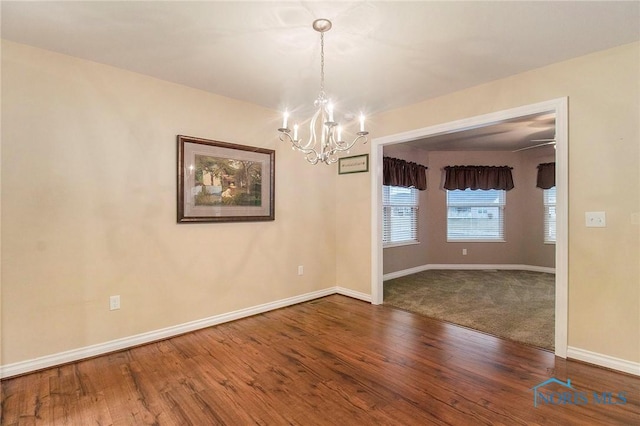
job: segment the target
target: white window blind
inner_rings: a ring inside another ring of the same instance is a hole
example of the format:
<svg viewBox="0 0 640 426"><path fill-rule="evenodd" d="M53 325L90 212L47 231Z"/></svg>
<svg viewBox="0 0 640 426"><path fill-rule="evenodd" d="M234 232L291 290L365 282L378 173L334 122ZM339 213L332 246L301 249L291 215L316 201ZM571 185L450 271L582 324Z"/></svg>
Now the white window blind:
<svg viewBox="0 0 640 426"><path fill-rule="evenodd" d="M447 190L447 241L504 241L504 209L506 201L505 190L467 190Z"/></svg>
<svg viewBox="0 0 640 426"><path fill-rule="evenodd" d="M418 242L417 235L418 195L418 190L414 188L410 188L393 186L383 186L383 245L392 245Z"/></svg>
<svg viewBox="0 0 640 426"><path fill-rule="evenodd" d="M544 243L556 243L556 187L551 187L553 188L543 190L544 214Z"/></svg>

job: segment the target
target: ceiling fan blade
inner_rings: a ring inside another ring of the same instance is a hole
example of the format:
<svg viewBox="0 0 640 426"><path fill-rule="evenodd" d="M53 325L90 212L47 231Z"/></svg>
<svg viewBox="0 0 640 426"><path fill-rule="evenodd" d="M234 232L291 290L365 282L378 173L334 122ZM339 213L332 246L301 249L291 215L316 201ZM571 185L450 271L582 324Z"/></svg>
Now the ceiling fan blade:
<svg viewBox="0 0 640 426"><path fill-rule="evenodd" d="M532 142L555 142L555 138L549 138L545 139L534 139L530 141Z"/></svg>
<svg viewBox="0 0 640 426"><path fill-rule="evenodd" d="M550 145L554 145L556 144L555 140L551 140L546 142L535 145L530 146L522 148L512 151L513 152L518 152L526 150L540 147Z"/></svg>

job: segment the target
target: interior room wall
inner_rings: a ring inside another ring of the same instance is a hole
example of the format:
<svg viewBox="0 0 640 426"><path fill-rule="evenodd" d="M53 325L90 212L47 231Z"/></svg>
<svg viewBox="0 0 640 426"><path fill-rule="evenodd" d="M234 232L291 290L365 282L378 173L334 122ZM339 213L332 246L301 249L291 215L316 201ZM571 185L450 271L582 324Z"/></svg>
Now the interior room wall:
<svg viewBox="0 0 640 426"><path fill-rule="evenodd" d="M371 224L371 216L367 207L370 202L370 195L366 190L371 170L370 163L368 172L351 173L339 175L335 166L324 167L337 175L335 179L335 187L331 189L334 195L334 209L335 219L333 232L336 232L336 248L334 253L336 262L336 282L337 286L353 292L353 296L365 300L370 296L371 288L361 284L371 282L371 269L362 266L370 264L371 242L370 234ZM369 154L369 144L358 143L341 157ZM317 180L314 185L325 185L323 181Z"/></svg>
<svg viewBox="0 0 640 426"><path fill-rule="evenodd" d="M445 152L441 151L431 153L430 159L431 181L435 183L430 194L429 205L429 220L433 223L432 241L429 251L429 263L436 264L522 264L522 242L523 232L522 213L526 207L527 196L533 189L527 187L522 183L524 171L520 165L519 156L515 153L501 151L500 152L467 151ZM446 191L443 187L444 183L443 172L444 167L456 165L508 166L513 168L512 172L515 188L506 192L506 201L504 222L505 242L447 242L447 220ZM467 255L462 254L463 249L467 249Z"/></svg>
<svg viewBox="0 0 640 426"><path fill-rule="evenodd" d="M335 167L309 166L298 153L282 145L276 131L280 119L274 111L126 71L18 44L2 41L2 361L6 365L181 324L336 286ZM180 134L276 150L275 222L176 224L176 135ZM109 295L121 295L121 310L109 311ZM297 266L304 265L304 275L298 277Z"/></svg>
<svg viewBox="0 0 640 426"><path fill-rule="evenodd" d="M105 66L4 41L2 45L2 364L6 364L101 342L337 285L362 293L371 293L371 186L368 172L337 177L335 168L308 167L293 150L280 148L274 131L280 119L274 111ZM640 43L634 43L566 61L370 117L367 124L373 138L562 97L569 97L569 346L637 363L640 358L640 271L640 220L639 122L640 110ZM175 135L182 134L276 149L276 221L267 223L175 225ZM584 228L585 211L607 211L607 228ZM108 295L121 294L122 310L108 312ZM352 154L368 153L371 145L358 146ZM298 264L305 264L305 276L296 276Z"/></svg>
<svg viewBox="0 0 640 426"><path fill-rule="evenodd" d="M371 117L370 132L376 138L563 97L569 97L569 146L568 291L568 343L570 347L636 363L640 362L640 272L637 262L640 257L640 171L638 165L640 154L640 78L640 43L633 43L554 64ZM339 198L338 215L345 210L352 211L355 218L371 214L371 184L363 182L362 193L369 194L368 199L351 202L347 195ZM606 211L606 228L586 228L584 214L589 211ZM337 233L348 227L360 235L371 235L369 223L350 220L339 224ZM359 270L363 278L372 265L370 256L345 259L351 269ZM359 291L371 291L371 281L342 282ZM364 241L346 241L342 251L358 253Z"/></svg>
<svg viewBox="0 0 640 426"><path fill-rule="evenodd" d="M518 153L509 152L463 151L427 151L411 148L399 144L384 147L384 153L406 152L405 157L414 159L422 157L428 166L428 190L423 192L419 218L420 244L383 249L383 272L387 274L427 265L487 264L494 265L522 265L555 268L554 245L544 244L543 237L544 224L542 192L536 187L537 161L543 158L548 161L553 161L553 157L547 155L543 157L531 150ZM513 167L512 173L515 187L506 193L505 222L505 242L447 242L447 224L446 191L443 187L444 183L444 166L465 165L508 166ZM468 253L463 256L463 249Z"/></svg>
<svg viewBox="0 0 640 426"><path fill-rule="evenodd" d="M544 242L544 208L543 189L536 187L537 175L537 166L542 163L555 162L555 151L552 145L523 151L520 154L520 162L523 172L521 177L523 186L527 188L531 188L531 192L524 202L525 207L521 212L524 225L522 229L522 264L555 268L555 244Z"/></svg>
<svg viewBox="0 0 640 426"><path fill-rule="evenodd" d="M386 273L404 270L425 265L429 262L428 259L429 245L431 241L432 225L428 219L430 207L429 199L429 195L432 190L432 185L437 184L430 180L431 175L427 169L427 189L422 191L418 191L419 197L418 224L418 244L407 245L385 248L383 251L383 272ZM429 152L413 148L400 144L388 146L384 148L384 155L390 157L401 159L423 165L428 166L429 162Z"/></svg>

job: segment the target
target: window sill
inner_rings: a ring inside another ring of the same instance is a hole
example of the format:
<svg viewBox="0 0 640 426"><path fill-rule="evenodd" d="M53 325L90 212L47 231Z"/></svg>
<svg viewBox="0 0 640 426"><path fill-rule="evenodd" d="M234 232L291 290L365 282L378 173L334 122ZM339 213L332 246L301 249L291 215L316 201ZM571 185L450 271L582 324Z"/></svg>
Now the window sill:
<svg viewBox="0 0 640 426"><path fill-rule="evenodd" d="M400 242L385 244L383 244L383 249L389 248L400 247L402 246L417 245L421 243L418 241L408 241L404 242Z"/></svg>
<svg viewBox="0 0 640 426"><path fill-rule="evenodd" d="M502 239L503 240L485 240L473 239L465 240L459 239L461 240L455 239L457 240L447 240L447 243L506 243L506 240Z"/></svg>

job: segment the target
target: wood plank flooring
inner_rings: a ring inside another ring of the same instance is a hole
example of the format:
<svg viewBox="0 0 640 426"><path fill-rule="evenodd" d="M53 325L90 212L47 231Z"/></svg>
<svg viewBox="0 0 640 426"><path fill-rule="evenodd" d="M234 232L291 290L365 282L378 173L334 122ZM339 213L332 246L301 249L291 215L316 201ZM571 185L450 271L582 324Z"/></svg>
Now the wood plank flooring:
<svg viewBox="0 0 640 426"><path fill-rule="evenodd" d="M334 295L139 347L2 381L1 425L430 425L502 424L507 425L636 424L640 423L640 378L554 357L551 353L389 307L372 305L343 296ZM571 380L573 392L554 383L542 389L552 402L533 405L533 387L552 377L562 381ZM560 403L574 398L576 404ZM609 400L601 395L611 391ZM585 398L570 396L579 393Z"/></svg>

